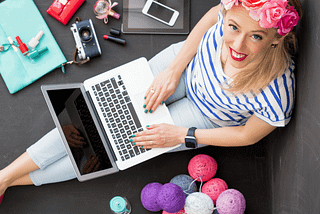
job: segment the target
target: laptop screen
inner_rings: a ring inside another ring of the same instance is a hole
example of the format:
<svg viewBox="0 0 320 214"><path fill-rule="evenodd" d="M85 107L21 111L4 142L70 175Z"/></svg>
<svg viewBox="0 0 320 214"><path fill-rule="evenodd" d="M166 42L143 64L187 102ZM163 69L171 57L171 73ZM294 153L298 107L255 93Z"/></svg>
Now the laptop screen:
<svg viewBox="0 0 320 214"><path fill-rule="evenodd" d="M61 126L66 139L68 143L74 159L81 174L82 175L90 173L112 168L112 165L99 134L84 98L81 92L80 88L71 88L66 89L62 89L48 90L47 93L54 110Z"/></svg>

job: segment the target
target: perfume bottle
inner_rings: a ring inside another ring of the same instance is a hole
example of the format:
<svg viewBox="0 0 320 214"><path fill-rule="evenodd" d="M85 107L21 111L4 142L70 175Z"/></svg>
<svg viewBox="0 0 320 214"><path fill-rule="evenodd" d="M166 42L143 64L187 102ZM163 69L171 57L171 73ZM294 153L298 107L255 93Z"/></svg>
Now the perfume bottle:
<svg viewBox="0 0 320 214"><path fill-rule="evenodd" d="M111 3L111 0L99 0L95 3L94 8L94 12L97 16L95 17L99 19L104 19L104 23L107 24L108 20L108 16L111 16L117 19L121 18L120 17L120 14L116 13L112 8L118 4L117 2Z"/></svg>

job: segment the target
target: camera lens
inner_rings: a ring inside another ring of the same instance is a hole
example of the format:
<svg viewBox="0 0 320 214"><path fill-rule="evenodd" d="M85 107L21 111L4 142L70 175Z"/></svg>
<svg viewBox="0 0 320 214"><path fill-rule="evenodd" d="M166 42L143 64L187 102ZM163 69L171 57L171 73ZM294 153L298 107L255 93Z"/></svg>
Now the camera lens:
<svg viewBox="0 0 320 214"><path fill-rule="evenodd" d="M88 27L84 27L82 28L81 28L79 32L81 40L85 42L87 42L91 40L92 38L92 33L90 28Z"/></svg>

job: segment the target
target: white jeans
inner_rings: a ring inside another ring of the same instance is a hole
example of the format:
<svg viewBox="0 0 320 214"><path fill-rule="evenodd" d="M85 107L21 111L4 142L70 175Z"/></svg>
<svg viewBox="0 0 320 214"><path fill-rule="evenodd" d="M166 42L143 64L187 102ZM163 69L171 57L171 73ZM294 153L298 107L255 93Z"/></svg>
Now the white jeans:
<svg viewBox="0 0 320 214"><path fill-rule="evenodd" d="M27 149L27 152L35 163L39 166L40 169L30 173L31 181L37 186L48 183L52 183L64 181L76 178L76 175L70 160L66 153L64 146L57 128L55 128L44 136L38 141ZM175 125L185 127L196 127L200 129L208 129L217 127L217 125L213 124L210 120L203 115L192 101L188 97L185 81L185 73L184 71L177 89L173 95L169 97L166 103ZM179 52L184 42L178 43L170 46L152 58L149 62L152 71L155 76L167 67ZM183 144L182 146L174 150L175 151L185 150L186 148Z"/></svg>

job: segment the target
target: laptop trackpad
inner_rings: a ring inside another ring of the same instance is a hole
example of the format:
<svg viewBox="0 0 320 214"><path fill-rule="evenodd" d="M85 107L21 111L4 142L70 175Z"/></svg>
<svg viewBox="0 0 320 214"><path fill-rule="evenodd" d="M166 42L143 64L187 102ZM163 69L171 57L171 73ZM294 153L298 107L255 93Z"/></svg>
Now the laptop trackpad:
<svg viewBox="0 0 320 214"><path fill-rule="evenodd" d="M166 106L161 104L160 104L154 112L150 113L145 113L145 108L143 108L144 102L145 102L144 95L145 97L145 92L142 93L134 95L133 102L136 109L135 109L140 118L142 117L143 121L140 122L145 123L145 125L149 125L163 123L171 123L171 121L167 119L170 118L171 117L169 112Z"/></svg>

